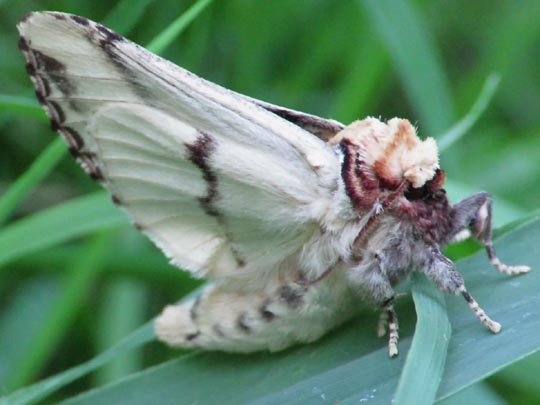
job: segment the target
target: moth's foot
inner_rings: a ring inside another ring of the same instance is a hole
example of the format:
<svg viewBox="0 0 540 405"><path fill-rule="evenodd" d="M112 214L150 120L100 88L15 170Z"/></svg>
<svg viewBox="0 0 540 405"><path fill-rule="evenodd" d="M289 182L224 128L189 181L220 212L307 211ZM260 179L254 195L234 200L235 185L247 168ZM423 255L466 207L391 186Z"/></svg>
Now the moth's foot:
<svg viewBox="0 0 540 405"><path fill-rule="evenodd" d="M495 258L490 260L490 262L499 272L504 273L510 275L524 274L530 271L530 267L528 266L522 265L514 266L510 266L503 263L496 257Z"/></svg>
<svg viewBox="0 0 540 405"><path fill-rule="evenodd" d="M466 289L465 286L461 286L459 291L465 299L472 310L479 319L491 332L495 333L499 333L501 329L501 324L491 319L479 305L477 302L470 294Z"/></svg>
<svg viewBox="0 0 540 405"><path fill-rule="evenodd" d="M389 357L393 357L397 356L398 352L398 344L399 336L398 332L397 323L390 325L388 321L388 313L386 310L380 313L379 321L377 327L377 334L379 338L385 337L387 326L389 330L388 345L388 349Z"/></svg>
<svg viewBox="0 0 540 405"><path fill-rule="evenodd" d="M486 324L492 333L496 334L499 333L502 328L501 324L488 318L486 321Z"/></svg>
<svg viewBox="0 0 540 405"><path fill-rule="evenodd" d="M388 349L389 357L394 357L398 355L397 337L396 335L396 339L394 342L391 338L389 341L388 345Z"/></svg>
<svg viewBox="0 0 540 405"><path fill-rule="evenodd" d="M398 342L399 338L398 329L397 318L394 311L393 317L389 314L388 328L389 326L389 334L388 347L389 357L393 357L397 356L398 352ZM393 308L392 311L393 313Z"/></svg>
<svg viewBox="0 0 540 405"><path fill-rule="evenodd" d="M388 349L389 357L395 357L398 353L398 343L399 339L398 326L397 316L394 309L393 304L388 304L382 311L379 317L377 328L377 333L378 337L382 337L386 334L386 330L388 327Z"/></svg>
<svg viewBox="0 0 540 405"><path fill-rule="evenodd" d="M490 262L499 272L510 275L524 274L530 271L530 267L524 265L510 266L503 263L500 260L497 256L491 243L487 243L486 246L486 250L488 254Z"/></svg>

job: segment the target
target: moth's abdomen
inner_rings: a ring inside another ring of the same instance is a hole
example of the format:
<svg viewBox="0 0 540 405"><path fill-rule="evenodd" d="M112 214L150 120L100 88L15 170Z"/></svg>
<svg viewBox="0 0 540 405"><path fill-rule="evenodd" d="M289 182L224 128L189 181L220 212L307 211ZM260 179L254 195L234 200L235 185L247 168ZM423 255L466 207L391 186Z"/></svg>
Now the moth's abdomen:
<svg viewBox="0 0 540 405"><path fill-rule="evenodd" d="M213 286L207 287L198 298L176 305L167 306L155 322L155 330L158 338L173 347L199 348L237 352L250 352L262 350L278 351L297 343L304 343L313 341L338 324L351 317L356 311L354 299L347 286L337 276L328 282L310 286L293 283L281 285L271 292L241 293L229 291Z"/></svg>

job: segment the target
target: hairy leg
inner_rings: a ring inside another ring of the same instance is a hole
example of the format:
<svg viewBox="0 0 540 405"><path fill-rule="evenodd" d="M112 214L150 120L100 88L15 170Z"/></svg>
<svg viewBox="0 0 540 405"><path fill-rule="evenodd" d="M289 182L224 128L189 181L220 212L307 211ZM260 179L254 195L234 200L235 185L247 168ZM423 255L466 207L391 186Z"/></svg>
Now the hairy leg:
<svg viewBox="0 0 540 405"><path fill-rule="evenodd" d="M386 330L388 327L388 352L390 357L394 357L398 354L399 328L397 315L394 308L394 299L392 299L388 304L381 308L381 312L379 318L377 326L377 333L378 337L382 337L386 334Z"/></svg>
<svg viewBox="0 0 540 405"><path fill-rule="evenodd" d="M510 266L502 263L495 253L492 242L492 204L491 197L488 193L482 192L473 195L465 199L454 205L455 220L450 243L461 240L468 236L469 232L481 243L485 246L490 262L498 271L507 274L519 274L528 272L531 268L527 266Z"/></svg>
<svg viewBox="0 0 540 405"><path fill-rule="evenodd" d="M490 318L466 289L463 278L459 273L450 259L446 258L437 247L433 247L431 254L429 265L423 271L436 285L439 289L446 293L454 295L461 294L475 314L484 325L494 333L498 333L501 329L501 325Z"/></svg>
<svg viewBox="0 0 540 405"><path fill-rule="evenodd" d="M390 357L395 357L398 353L398 342L399 338L398 327L398 319L394 307L394 302L396 294L387 276L386 262L388 258L381 252L375 253L369 266L365 266L352 270L351 275L351 280L359 285L364 299L373 304L381 310L377 328L377 335L383 338L388 328L388 352Z"/></svg>

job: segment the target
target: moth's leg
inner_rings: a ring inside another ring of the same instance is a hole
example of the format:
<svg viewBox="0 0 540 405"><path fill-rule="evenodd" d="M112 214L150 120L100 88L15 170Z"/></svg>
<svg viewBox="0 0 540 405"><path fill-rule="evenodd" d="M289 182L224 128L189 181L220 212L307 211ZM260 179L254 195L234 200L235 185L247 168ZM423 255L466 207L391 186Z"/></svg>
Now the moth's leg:
<svg viewBox="0 0 540 405"><path fill-rule="evenodd" d="M485 246L490 262L499 272L510 274L517 274L529 272L530 267L526 266L510 266L502 263L495 253L492 242L492 204L491 197L488 193L482 192L471 196L454 205L455 219L452 232L452 242L461 240L468 236L466 232L470 231L476 239Z"/></svg>
<svg viewBox="0 0 540 405"><path fill-rule="evenodd" d="M383 309L382 309L379 315L379 317L377 325L377 335L380 339L386 335L386 329L387 331L389 317L387 312Z"/></svg>
<svg viewBox="0 0 540 405"><path fill-rule="evenodd" d="M466 289L463 278L459 273L452 262L442 254L438 248L434 247L431 253L430 261L423 271L436 285L441 290L446 293L454 295L461 294L464 298L471 309L484 325L494 333L498 333L501 329L501 325L490 318Z"/></svg>
<svg viewBox="0 0 540 405"><path fill-rule="evenodd" d="M378 322L377 327L377 334L379 338L385 336L387 327L389 326L389 313L385 309L390 303L394 305L396 299L401 297L407 295L406 293L396 293L389 303L382 308L380 313ZM397 334L397 316L395 316L396 330Z"/></svg>
<svg viewBox="0 0 540 405"><path fill-rule="evenodd" d="M378 337L383 337L386 333L386 329L388 328L389 335L388 340L388 352L390 357L394 357L398 354L399 328L398 322L397 315L394 308L394 298L392 298L388 304L381 308L379 319L377 326L377 333Z"/></svg>
<svg viewBox="0 0 540 405"><path fill-rule="evenodd" d="M399 338L398 327L398 320L397 315L394 309L395 292L387 276L386 262L387 258L382 252L376 252L374 256L373 260L367 268L360 268L352 271L351 276L351 281L358 283L361 287L362 293L366 299L376 305L381 310L377 326L377 334L380 338L385 335L387 326L389 331L388 342L388 350L390 358L398 354L398 342Z"/></svg>

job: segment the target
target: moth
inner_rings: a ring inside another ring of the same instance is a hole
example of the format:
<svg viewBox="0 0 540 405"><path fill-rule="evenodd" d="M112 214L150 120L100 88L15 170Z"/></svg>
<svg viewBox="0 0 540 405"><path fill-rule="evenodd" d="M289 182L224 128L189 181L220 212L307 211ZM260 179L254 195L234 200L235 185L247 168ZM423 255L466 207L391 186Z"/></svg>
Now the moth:
<svg viewBox="0 0 540 405"><path fill-rule="evenodd" d="M398 320L394 309L395 287L414 270L424 273L441 290L450 294L461 294L480 321L495 334L502 326L488 317L470 294L454 264L440 252L445 245L471 235L485 247L491 264L503 274L527 273L529 266L507 266L497 258L492 245L492 200L488 193L477 193L452 206L443 187L446 175L439 167L437 144L431 137L421 141L409 120L394 118L386 122L370 117L346 125L240 95L204 80L133 43L108 28L80 16L54 12L36 12L19 21L20 48L27 62L26 68L35 87L37 97L49 117L52 129L60 134L83 169L110 192L113 201L126 212L137 229L146 234L176 266L211 280L197 299L166 307L154 323L157 336L168 345L242 352L283 349L299 342L311 342L355 314L363 301L379 309L378 336L388 335L389 356L398 354Z"/></svg>

